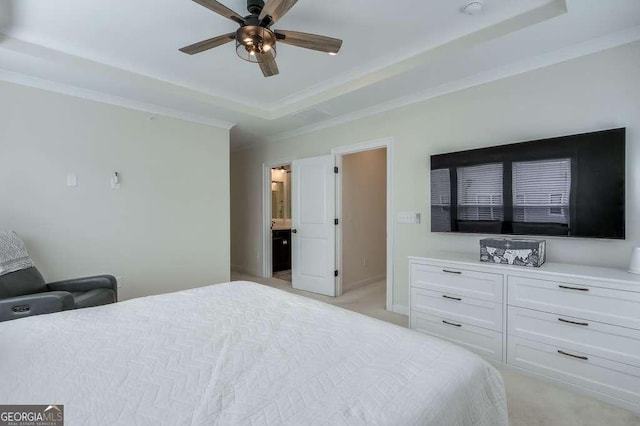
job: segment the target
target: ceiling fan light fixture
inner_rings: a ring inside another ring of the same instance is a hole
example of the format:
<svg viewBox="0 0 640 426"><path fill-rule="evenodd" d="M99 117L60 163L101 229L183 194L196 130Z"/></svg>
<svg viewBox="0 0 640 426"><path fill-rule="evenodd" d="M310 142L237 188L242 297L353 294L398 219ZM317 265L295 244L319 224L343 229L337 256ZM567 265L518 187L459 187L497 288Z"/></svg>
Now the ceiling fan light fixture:
<svg viewBox="0 0 640 426"><path fill-rule="evenodd" d="M236 52L239 57L249 62L258 63L267 63L273 61L276 57L276 35L268 28L256 25L245 25L237 30L236 35Z"/></svg>

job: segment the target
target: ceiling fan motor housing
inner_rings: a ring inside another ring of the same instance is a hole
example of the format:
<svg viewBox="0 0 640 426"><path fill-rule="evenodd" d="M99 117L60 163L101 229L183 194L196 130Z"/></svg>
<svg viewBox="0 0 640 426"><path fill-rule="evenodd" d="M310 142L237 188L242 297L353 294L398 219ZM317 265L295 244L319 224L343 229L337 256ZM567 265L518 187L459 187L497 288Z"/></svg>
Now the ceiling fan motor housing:
<svg viewBox="0 0 640 426"><path fill-rule="evenodd" d="M250 13L255 15L259 15L263 8L265 4L263 0L247 0L247 9Z"/></svg>

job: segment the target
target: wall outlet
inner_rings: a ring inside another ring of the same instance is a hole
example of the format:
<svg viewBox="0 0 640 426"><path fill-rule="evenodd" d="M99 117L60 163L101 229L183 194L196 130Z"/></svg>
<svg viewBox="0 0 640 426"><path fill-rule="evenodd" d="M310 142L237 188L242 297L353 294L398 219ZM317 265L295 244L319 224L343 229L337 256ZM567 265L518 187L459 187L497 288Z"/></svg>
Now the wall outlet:
<svg viewBox="0 0 640 426"><path fill-rule="evenodd" d="M398 212L398 217L397 221L398 223L407 224L420 224L421 222L421 213L417 212L400 212L399 214Z"/></svg>

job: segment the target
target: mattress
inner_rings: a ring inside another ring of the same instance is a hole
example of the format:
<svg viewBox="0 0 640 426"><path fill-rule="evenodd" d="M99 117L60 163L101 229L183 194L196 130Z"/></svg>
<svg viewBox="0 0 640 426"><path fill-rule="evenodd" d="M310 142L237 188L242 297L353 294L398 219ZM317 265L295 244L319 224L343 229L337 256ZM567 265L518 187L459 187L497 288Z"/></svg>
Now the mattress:
<svg viewBox="0 0 640 426"><path fill-rule="evenodd" d="M33 317L0 323L0 404L63 404L67 425L277 425L508 425L503 379L494 368L474 354L445 341L320 302L253 283L233 282L156 296L135 299L111 305Z"/></svg>

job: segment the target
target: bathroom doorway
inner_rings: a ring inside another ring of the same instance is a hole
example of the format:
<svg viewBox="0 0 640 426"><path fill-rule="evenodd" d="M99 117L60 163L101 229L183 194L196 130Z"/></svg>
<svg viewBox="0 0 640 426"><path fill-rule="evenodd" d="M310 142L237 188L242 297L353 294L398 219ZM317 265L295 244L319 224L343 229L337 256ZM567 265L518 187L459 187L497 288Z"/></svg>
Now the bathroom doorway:
<svg viewBox="0 0 640 426"><path fill-rule="evenodd" d="M291 235L291 167L290 163L271 168L271 232L272 274L273 278L291 282L292 278L291 267L292 242Z"/></svg>

